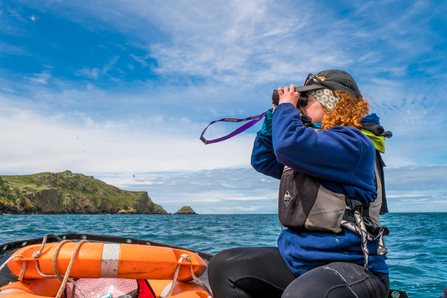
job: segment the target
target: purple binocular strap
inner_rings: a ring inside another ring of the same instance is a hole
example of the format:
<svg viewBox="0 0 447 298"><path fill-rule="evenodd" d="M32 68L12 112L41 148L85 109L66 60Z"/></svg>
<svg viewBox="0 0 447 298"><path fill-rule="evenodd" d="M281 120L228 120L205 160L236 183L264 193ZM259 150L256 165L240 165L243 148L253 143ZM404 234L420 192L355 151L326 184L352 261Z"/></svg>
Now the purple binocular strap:
<svg viewBox="0 0 447 298"><path fill-rule="evenodd" d="M200 137L200 139L205 145L220 142L228 139L235 136L254 125L255 124L259 121L265 116L266 112L263 113L263 114L255 116L245 118L241 119L233 118L224 118L217 120L213 121L210 123L208 125L203 131ZM249 121L247 120L252 120L237 129L231 133L227 135L216 139L210 140L206 140L203 135L210 125L211 125L217 122L240 122Z"/></svg>

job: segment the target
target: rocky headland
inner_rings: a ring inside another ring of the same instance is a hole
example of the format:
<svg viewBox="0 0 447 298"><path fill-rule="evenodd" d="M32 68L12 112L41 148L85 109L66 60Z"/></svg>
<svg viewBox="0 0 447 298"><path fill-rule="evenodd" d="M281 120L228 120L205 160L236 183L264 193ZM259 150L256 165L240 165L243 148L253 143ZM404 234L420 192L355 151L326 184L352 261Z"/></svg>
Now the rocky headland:
<svg viewBox="0 0 447 298"><path fill-rule="evenodd" d="M161 206L153 203L146 191L126 191L107 184L90 176L65 171L61 173L42 173L31 175L9 176L0 176L0 213L19 214L168 214Z"/></svg>

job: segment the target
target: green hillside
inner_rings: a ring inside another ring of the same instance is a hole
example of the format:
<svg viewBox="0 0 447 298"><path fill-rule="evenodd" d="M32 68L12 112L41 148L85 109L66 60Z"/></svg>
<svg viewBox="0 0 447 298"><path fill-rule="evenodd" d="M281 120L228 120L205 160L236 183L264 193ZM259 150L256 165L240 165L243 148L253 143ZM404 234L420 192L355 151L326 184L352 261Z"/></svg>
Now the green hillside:
<svg viewBox="0 0 447 298"><path fill-rule="evenodd" d="M0 176L0 213L23 214L41 213L46 214L95 214L99 213L118 214L124 213L153 214L166 214L167 212L159 205L153 203L146 191L129 191L121 190L116 187L107 184L90 176L86 176L81 174L75 174L69 171L65 171L61 173L41 173L32 175L12 176Z"/></svg>

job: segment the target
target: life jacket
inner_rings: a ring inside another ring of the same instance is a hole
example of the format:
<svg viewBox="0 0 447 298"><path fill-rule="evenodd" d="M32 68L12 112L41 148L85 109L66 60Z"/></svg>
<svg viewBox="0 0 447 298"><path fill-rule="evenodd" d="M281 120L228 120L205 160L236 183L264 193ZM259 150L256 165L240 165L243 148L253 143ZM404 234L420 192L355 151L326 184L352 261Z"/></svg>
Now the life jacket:
<svg viewBox="0 0 447 298"><path fill-rule="evenodd" d="M388 228L380 225L379 214L383 214L388 212L385 193L383 169L385 165L381 156L384 151L384 138L392 136L391 132L385 132L379 124L364 123L361 131L372 140L376 148L375 168L374 172L375 176L374 185L378 195L374 201L366 205L357 200L352 199L343 194L333 192L321 185L317 178L294 170L287 166L284 167L279 189L278 211L280 224L294 231L317 231L335 233L339 233L344 230L349 230L360 236L363 254L365 259L365 270L368 266L369 255L368 242L378 240L377 254L383 255L387 252L384 243L383 237L389 234Z"/></svg>

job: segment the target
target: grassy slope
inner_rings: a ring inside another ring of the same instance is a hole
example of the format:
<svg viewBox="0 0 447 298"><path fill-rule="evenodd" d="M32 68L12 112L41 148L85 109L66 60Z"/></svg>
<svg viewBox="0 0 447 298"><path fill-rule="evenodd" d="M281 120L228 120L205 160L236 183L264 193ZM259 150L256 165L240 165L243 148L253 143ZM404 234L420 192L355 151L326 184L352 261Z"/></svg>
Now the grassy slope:
<svg viewBox="0 0 447 298"><path fill-rule="evenodd" d="M60 209L60 213L118 213L116 212L134 209L134 211L140 213L139 207L149 208L151 211L143 213L166 213L162 207L153 203L148 197L145 202L142 198L147 197L147 193L143 191L126 191L107 184L90 176L85 176L81 174L74 174L69 171L59 173L41 173L32 175L12 176L0 176L0 199L3 203L12 208L9 204L15 204L20 212L25 213L59 213L56 209Z"/></svg>
<svg viewBox="0 0 447 298"><path fill-rule="evenodd" d="M177 214L196 214L190 206L184 206L175 213Z"/></svg>

